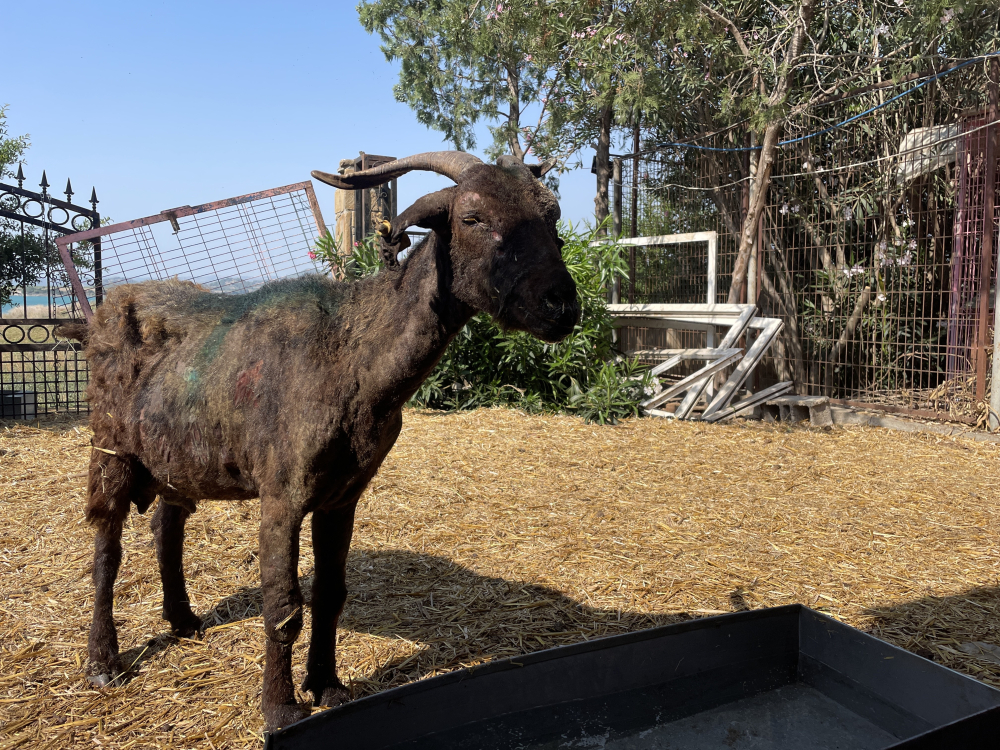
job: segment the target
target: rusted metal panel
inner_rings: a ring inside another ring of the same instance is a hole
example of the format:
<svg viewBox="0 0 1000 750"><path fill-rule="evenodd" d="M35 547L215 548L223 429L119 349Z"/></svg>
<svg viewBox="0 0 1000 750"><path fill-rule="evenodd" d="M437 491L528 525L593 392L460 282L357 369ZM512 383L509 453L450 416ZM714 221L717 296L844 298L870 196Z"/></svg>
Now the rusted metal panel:
<svg viewBox="0 0 1000 750"><path fill-rule="evenodd" d="M187 205L164 210L157 214L64 236L56 242L76 299L88 320L94 315L88 291L99 301L106 287L150 279L181 278L201 283L216 291L250 291L263 283L285 277L323 271L309 255L316 240L327 232L311 181L306 181L193 206ZM71 246L84 242L96 243L102 258L100 273L84 280L72 259ZM158 228L166 222L172 231Z"/></svg>

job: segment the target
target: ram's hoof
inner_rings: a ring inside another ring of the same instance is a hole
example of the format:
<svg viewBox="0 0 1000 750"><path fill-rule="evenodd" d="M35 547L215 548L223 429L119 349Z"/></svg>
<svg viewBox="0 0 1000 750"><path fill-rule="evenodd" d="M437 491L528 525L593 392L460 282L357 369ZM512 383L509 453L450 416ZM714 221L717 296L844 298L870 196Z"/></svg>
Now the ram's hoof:
<svg viewBox="0 0 1000 750"><path fill-rule="evenodd" d="M264 710L266 724L268 731L275 731L281 728L289 726L307 717L311 714L311 710L309 706L301 703L289 703L273 706Z"/></svg>
<svg viewBox="0 0 1000 750"><path fill-rule="evenodd" d="M204 634L205 626L202 619L190 612L189 614L170 620L172 634L177 637L192 639L197 638Z"/></svg>
<svg viewBox="0 0 1000 750"><path fill-rule="evenodd" d="M335 707L346 703L350 701L350 695L348 690L342 686L331 686L324 689L320 699L316 705L327 707Z"/></svg>
<svg viewBox="0 0 1000 750"><path fill-rule="evenodd" d="M116 678L109 673L102 673L95 675L88 675L87 679L90 684L98 688L104 688L111 684Z"/></svg>

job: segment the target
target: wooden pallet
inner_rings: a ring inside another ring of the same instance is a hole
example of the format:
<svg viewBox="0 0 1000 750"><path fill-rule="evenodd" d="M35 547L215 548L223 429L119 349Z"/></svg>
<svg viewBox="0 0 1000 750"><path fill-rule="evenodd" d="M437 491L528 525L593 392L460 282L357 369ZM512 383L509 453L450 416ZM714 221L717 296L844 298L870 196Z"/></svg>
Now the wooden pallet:
<svg viewBox="0 0 1000 750"><path fill-rule="evenodd" d="M639 305L614 304L607 306L616 326L694 330L705 330L708 334L708 347L697 349L666 349L655 352L658 358L664 359L650 371L657 377L686 361L705 361L700 369L666 388L640 404L647 414L683 419L692 418L694 407L707 391L705 408L698 418L713 422L724 420L763 402L753 396L739 402L735 411L730 404L767 352L783 326L781 319L757 317L756 305L749 304L649 304ZM714 376L732 365L736 365L732 373L717 391L713 392L711 387ZM745 353L737 343L751 329L758 333ZM791 388L790 382L766 390L768 397L779 397ZM682 400L673 412L657 408L678 395ZM716 327L728 327L728 332L718 344L714 345Z"/></svg>

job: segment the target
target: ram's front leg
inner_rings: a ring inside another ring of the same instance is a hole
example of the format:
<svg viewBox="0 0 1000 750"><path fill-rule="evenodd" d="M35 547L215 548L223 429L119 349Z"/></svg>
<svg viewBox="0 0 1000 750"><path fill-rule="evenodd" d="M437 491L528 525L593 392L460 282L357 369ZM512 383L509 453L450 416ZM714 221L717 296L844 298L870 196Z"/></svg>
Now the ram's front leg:
<svg viewBox="0 0 1000 750"><path fill-rule="evenodd" d="M302 627L303 617L303 601L298 582L299 535L302 518L301 512L288 507L276 496L262 496L262 516L260 532L260 560L263 597L266 646L262 699L262 709L268 729L272 730L289 725L310 714L309 707L296 702L291 672L292 648Z"/></svg>
<svg viewBox="0 0 1000 750"><path fill-rule="evenodd" d="M313 693L315 705L335 706L349 700L349 693L337 677L335 652L337 623L347 597L346 578L346 565L353 529L356 501L356 497L347 506L330 511L315 511L312 516L312 532L315 563L315 574L312 597L312 633L308 659L307 675L302 688Z"/></svg>

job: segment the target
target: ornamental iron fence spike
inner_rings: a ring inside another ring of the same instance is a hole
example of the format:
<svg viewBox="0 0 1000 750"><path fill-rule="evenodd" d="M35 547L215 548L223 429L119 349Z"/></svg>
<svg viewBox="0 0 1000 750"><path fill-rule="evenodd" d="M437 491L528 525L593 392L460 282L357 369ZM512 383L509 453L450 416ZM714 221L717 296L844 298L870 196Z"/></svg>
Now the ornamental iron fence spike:
<svg viewBox="0 0 1000 750"><path fill-rule="evenodd" d="M49 184L47 180L46 172L47 171L43 170L43 174L41 182L39 184L42 189L44 195Z"/></svg>
<svg viewBox="0 0 1000 750"><path fill-rule="evenodd" d="M99 201L96 195L96 188L92 187L92 193L90 201L96 211L96 205Z"/></svg>
<svg viewBox="0 0 1000 750"><path fill-rule="evenodd" d="M23 174L22 166L19 162L18 167L18 172L16 178L18 181L18 187L23 188L24 175Z"/></svg>
<svg viewBox="0 0 1000 750"><path fill-rule="evenodd" d="M64 192L67 197L67 202L71 202L72 196L74 192L71 185L71 181L68 177L67 181L66 188Z"/></svg>

